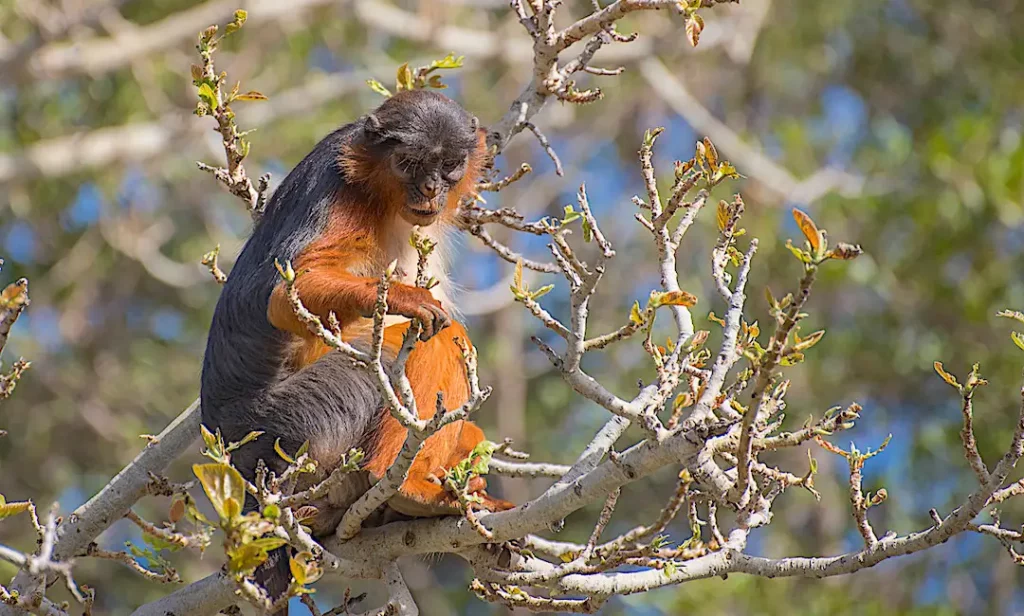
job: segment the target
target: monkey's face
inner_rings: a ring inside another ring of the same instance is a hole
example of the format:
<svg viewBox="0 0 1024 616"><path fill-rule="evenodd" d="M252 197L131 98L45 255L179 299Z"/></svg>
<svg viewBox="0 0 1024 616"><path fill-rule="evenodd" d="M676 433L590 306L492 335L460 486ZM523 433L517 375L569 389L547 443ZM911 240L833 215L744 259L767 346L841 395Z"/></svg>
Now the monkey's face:
<svg viewBox="0 0 1024 616"><path fill-rule="evenodd" d="M424 226L433 224L449 204L451 195L458 196L455 189L466 175L470 159L478 145L476 119L455 102L435 92L418 90L398 93L366 118L366 134L375 141L380 163L386 165L394 180L403 187L404 203L398 214L409 223Z"/></svg>
<svg viewBox="0 0 1024 616"><path fill-rule="evenodd" d="M450 192L463 178L466 170L469 153L467 149L421 144L410 147L397 147L389 158L392 173L405 186L406 200L405 207L401 214L410 224L427 225L432 223L446 206Z"/></svg>

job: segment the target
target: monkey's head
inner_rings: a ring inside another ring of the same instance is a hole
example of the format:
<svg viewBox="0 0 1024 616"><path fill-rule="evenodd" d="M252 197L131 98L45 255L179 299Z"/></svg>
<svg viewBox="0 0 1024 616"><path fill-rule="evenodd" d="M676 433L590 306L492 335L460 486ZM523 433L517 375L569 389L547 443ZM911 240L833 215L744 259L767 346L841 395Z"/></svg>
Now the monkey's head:
<svg viewBox="0 0 1024 616"><path fill-rule="evenodd" d="M366 117L364 124L364 141L368 154L374 159L377 170L389 175L388 184L401 187L390 199L399 201L399 215L410 223L424 226L433 223L447 207L454 207L472 186L479 172L481 141L478 120L454 101L436 92L427 90L403 91L391 97Z"/></svg>

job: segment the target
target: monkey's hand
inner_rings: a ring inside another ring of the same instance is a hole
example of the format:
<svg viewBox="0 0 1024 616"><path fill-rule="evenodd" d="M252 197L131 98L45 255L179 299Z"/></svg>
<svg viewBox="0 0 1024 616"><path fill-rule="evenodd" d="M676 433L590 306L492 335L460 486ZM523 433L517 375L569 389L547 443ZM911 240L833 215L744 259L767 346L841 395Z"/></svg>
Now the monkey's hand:
<svg viewBox="0 0 1024 616"><path fill-rule="evenodd" d="M509 510L515 507L513 503L490 496L486 491L487 486L486 481L483 477L477 476L470 480L467 491L471 495L480 500L470 505L476 510L483 510L491 512L497 512Z"/></svg>
<svg viewBox="0 0 1024 616"><path fill-rule="evenodd" d="M388 297L388 312L417 320L422 324L421 340L426 341L451 324L451 319L440 303L427 289L401 284L396 284L391 287Z"/></svg>

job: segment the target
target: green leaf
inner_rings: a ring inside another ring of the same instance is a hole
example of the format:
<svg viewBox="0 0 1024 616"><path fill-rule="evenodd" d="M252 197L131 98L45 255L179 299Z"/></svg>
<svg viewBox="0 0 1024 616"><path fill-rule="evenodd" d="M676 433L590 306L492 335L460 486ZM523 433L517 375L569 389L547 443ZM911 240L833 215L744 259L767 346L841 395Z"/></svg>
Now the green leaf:
<svg viewBox="0 0 1024 616"><path fill-rule="evenodd" d="M172 552L180 551L183 547L181 544L165 539L164 537L145 532L142 535L142 540L156 552L164 550Z"/></svg>
<svg viewBox="0 0 1024 616"><path fill-rule="evenodd" d="M565 205L563 209L564 215L563 219L561 221L561 225L565 226L573 222L581 217L580 213L574 211L573 207L570 203L569 205Z"/></svg>
<svg viewBox="0 0 1024 616"><path fill-rule="evenodd" d="M810 449L807 449L807 453L809 461L809 466L811 474L817 474L818 470L818 464L816 460L812 455Z"/></svg>
<svg viewBox="0 0 1024 616"><path fill-rule="evenodd" d="M432 69L453 69L463 67L464 56L455 56L453 51L442 59L433 61L429 68Z"/></svg>
<svg viewBox="0 0 1024 616"><path fill-rule="evenodd" d="M716 184L725 178L738 179L743 177L737 170L733 164L727 161L723 161L718 167L711 181Z"/></svg>
<svg viewBox="0 0 1024 616"><path fill-rule="evenodd" d="M277 454L283 459L290 464L294 464L295 459L286 453L283 449L280 444L280 438L275 440L274 449Z"/></svg>
<svg viewBox="0 0 1024 616"><path fill-rule="evenodd" d="M213 506L222 520L232 520L240 514L245 497L245 482L237 470L226 464L211 463L213 464L199 464L193 465L193 472L199 480Z"/></svg>
<svg viewBox="0 0 1024 616"><path fill-rule="evenodd" d="M283 280L287 282L293 282L296 278L296 273L290 260L285 262L284 266L282 266L278 259L275 258L275 267Z"/></svg>
<svg viewBox="0 0 1024 616"><path fill-rule="evenodd" d="M811 255L802 249L798 248L793 245L791 240L787 240L786 244L786 248L799 260L804 263L811 263L812 259Z"/></svg>
<svg viewBox="0 0 1024 616"><path fill-rule="evenodd" d="M218 108L218 103L215 92L209 83L202 83L198 88L198 95L201 100L214 110Z"/></svg>
<svg viewBox="0 0 1024 616"><path fill-rule="evenodd" d="M375 79L366 79L367 86L368 85L372 91L383 96L387 98L392 96L392 94L382 83Z"/></svg>
<svg viewBox="0 0 1024 616"><path fill-rule="evenodd" d="M268 559L269 552L286 544L287 540L277 537L264 537L234 547L226 551L229 558L228 563L228 568L231 573L249 573Z"/></svg>
<svg viewBox="0 0 1024 616"><path fill-rule="evenodd" d="M521 258L516 263L514 273L513 284L511 287L514 294L517 293L521 294L523 290L523 262Z"/></svg>
<svg viewBox="0 0 1024 616"><path fill-rule="evenodd" d="M206 447L211 450L215 449L218 445L219 440L218 436L208 430L205 425L201 425L201 435L203 440Z"/></svg>
<svg viewBox="0 0 1024 616"><path fill-rule="evenodd" d="M255 440L265 432L261 431L251 431L241 440L237 442L230 443L227 447L227 451L233 451Z"/></svg>
<svg viewBox="0 0 1024 616"><path fill-rule="evenodd" d="M780 359L780 365L786 367L795 365L801 363L804 359L804 355L799 352L793 352L786 355Z"/></svg>
<svg viewBox="0 0 1024 616"><path fill-rule="evenodd" d="M531 299L536 300L550 292L554 288L554 284L548 284L535 291L530 294Z"/></svg>
<svg viewBox="0 0 1024 616"><path fill-rule="evenodd" d="M657 127L655 128L646 130L643 139L643 147L648 149L652 148L658 136L665 130L664 127Z"/></svg>

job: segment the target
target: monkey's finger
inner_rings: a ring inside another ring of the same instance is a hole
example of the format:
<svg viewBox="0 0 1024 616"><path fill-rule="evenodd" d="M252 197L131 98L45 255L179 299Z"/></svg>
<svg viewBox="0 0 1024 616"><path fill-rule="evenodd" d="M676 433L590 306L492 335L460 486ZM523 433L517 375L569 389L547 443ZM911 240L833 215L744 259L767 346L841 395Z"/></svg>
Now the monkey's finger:
<svg viewBox="0 0 1024 616"><path fill-rule="evenodd" d="M425 341L432 337L451 324L451 319L442 308L429 304L422 305L422 312L426 314L422 317L423 329L420 338Z"/></svg>
<svg viewBox="0 0 1024 616"><path fill-rule="evenodd" d="M417 321L420 323L421 327L419 338L422 341L426 341L433 337L434 333L434 322L433 315L429 310L421 309L417 317Z"/></svg>
<svg viewBox="0 0 1024 616"><path fill-rule="evenodd" d="M470 479L467 485L467 491L472 494L475 493L481 493L485 491L487 486L486 480L482 477L478 476L474 476L474 477Z"/></svg>

